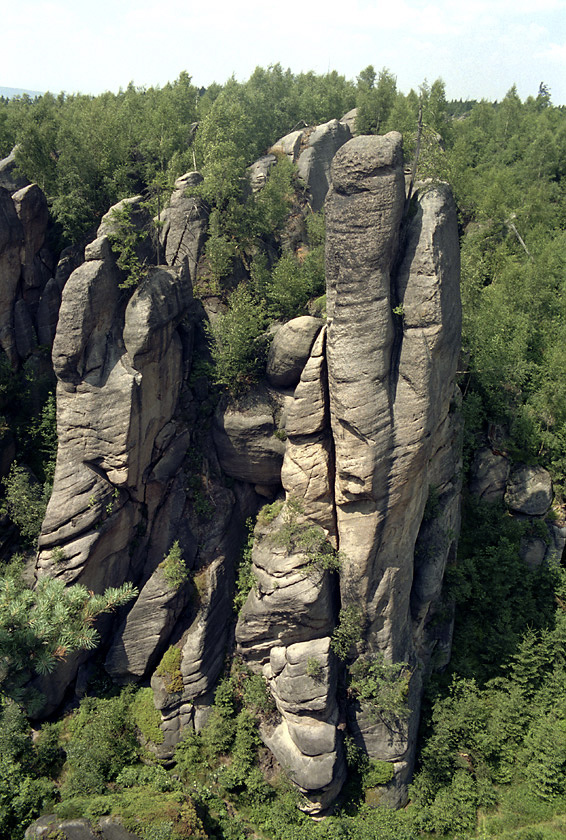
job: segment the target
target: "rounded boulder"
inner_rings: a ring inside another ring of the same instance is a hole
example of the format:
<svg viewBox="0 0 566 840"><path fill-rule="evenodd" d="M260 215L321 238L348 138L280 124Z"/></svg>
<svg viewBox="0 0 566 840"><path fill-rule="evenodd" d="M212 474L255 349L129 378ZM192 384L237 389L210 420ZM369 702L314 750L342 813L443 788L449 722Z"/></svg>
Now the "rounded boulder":
<svg viewBox="0 0 566 840"><path fill-rule="evenodd" d="M293 387L298 383L303 369L308 359L315 339L323 324L323 320L310 316L300 316L286 323L278 330L273 339L269 352L267 364L267 376L270 383L276 387L285 388Z"/></svg>

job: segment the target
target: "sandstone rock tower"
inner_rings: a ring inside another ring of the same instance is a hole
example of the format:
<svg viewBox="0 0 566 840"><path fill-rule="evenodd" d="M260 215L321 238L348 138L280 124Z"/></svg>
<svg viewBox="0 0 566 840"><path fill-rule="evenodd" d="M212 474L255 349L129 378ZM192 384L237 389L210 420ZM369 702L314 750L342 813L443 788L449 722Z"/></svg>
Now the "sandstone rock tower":
<svg viewBox="0 0 566 840"><path fill-rule="evenodd" d="M204 312L192 293L206 231L206 207L186 194L198 179L196 172L178 180L161 235L166 264L152 269L133 293L126 291L110 245L111 213L64 287L52 358L57 377L59 452L53 492L39 541L38 571L99 590L131 579L140 589L139 597L113 627L104 628L107 670L117 681L151 680L165 738L160 754L170 755L184 728L204 725L226 657L234 648L254 672L263 674L275 699L278 717L262 724L262 739L305 796L305 809L317 814L331 807L346 777L344 737L353 738L371 757L392 766L392 781L380 791L383 802L401 803L412 771L423 677L433 657L442 663L450 647L450 619L442 619L438 607L445 566L454 553L459 524L459 419L455 373L460 344L459 256L456 211L446 184L422 184L409 204L406 199L400 134L349 139L349 129L335 121L293 142L279 141L286 154L309 154L309 172L325 175L311 191L319 205L331 179L326 201L327 320L303 317L282 326L273 343L291 348L290 361L271 359L267 379L241 404L216 407L192 360ZM348 688L357 663L367 668L378 662L403 663L404 710L392 712ZM236 621L232 607L235 571L244 520L259 510L252 558L255 583ZM55 709L87 657L73 657L46 685L46 714ZM180 649L180 687L169 690L153 670L170 644ZM177 540L191 579L178 587L167 581L161 561ZM262 159L264 182L273 161ZM266 496L276 501L261 512ZM143 210L131 199L133 216Z"/></svg>
<svg viewBox="0 0 566 840"><path fill-rule="evenodd" d="M393 762L396 780L385 796L391 802L401 801L412 768L423 671L436 643L429 630L447 559L454 553L459 513L459 426L455 403L455 375L460 343L459 255L455 207L447 186L424 185L407 214L400 134L392 133L383 137L357 137L340 148L332 163L332 187L326 199L327 328L320 333L296 389L286 424L288 440L281 474L288 504L268 527L258 528L254 560L259 589L251 593L238 625L237 638L244 656L268 677L283 721L272 731L264 731L265 740L311 802L312 810L324 809L333 799L345 776L340 734L345 724L372 758ZM379 657L406 664L409 671L408 718L379 715L374 707L340 694L339 670L331 639L339 615L359 622L359 633L347 663ZM301 499L300 519L305 528L318 526L340 553L339 584L329 571L313 571L303 539L282 547L274 537L290 521L289 500ZM309 676L309 663L320 662L319 679Z"/></svg>

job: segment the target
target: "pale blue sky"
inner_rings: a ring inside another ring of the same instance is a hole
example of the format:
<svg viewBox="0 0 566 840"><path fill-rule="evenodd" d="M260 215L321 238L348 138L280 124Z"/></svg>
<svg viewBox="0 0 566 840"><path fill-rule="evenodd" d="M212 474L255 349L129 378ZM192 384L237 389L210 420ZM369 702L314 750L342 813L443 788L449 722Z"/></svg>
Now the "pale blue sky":
<svg viewBox="0 0 566 840"><path fill-rule="evenodd" d="M99 0L91 5L78 0L21 0L2 10L3 41L0 53L0 85L37 90L95 93L123 88L132 80L136 86L164 85L186 70L195 84L205 86L214 80L223 83L233 72L240 81L248 78L256 65L266 66L278 62L296 72L311 70L321 73L334 69L352 79L370 62L378 70L386 66L397 78L399 89L406 93L426 80L444 79L448 98L501 99L514 82L522 99L536 94L541 80L549 86L554 105L566 104L566 0L467 0L463 4L444 0L398 0L386 3L367 0L306 0L300 4L265 0L172 0L158 5L154 0Z"/></svg>

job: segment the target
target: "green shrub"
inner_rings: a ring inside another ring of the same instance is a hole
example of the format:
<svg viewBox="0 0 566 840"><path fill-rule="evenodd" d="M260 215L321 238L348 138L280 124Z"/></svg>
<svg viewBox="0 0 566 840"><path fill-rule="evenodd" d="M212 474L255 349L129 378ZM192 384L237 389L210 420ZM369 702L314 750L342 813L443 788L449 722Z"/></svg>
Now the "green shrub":
<svg viewBox="0 0 566 840"><path fill-rule="evenodd" d="M339 621L332 635L331 642L331 648L338 657L343 660L347 659L353 646L362 639L362 634L364 621L362 611L355 604L340 608Z"/></svg>
<svg viewBox="0 0 566 840"><path fill-rule="evenodd" d="M328 540L324 531L320 526L310 524L306 521L301 521L302 516L304 520L304 512L301 500L289 496L284 505L280 502L276 502L263 508L259 515L260 522L266 524L273 520L283 509L283 522L277 531L270 536L271 541L278 546L284 546L289 553L299 550L305 553L308 559L308 566L312 569L335 571L340 569L343 557L334 548Z"/></svg>
<svg viewBox="0 0 566 840"><path fill-rule="evenodd" d="M203 742L199 734L196 733L194 729L185 729L182 739L177 745L175 749L175 760L176 764L175 771L184 781L192 778L204 767L203 746Z"/></svg>
<svg viewBox="0 0 566 840"><path fill-rule="evenodd" d="M185 562L182 556L179 541L176 540L164 559L159 565L169 586L175 589L179 589L188 579L189 573Z"/></svg>
<svg viewBox="0 0 566 840"><path fill-rule="evenodd" d="M236 667L235 661L233 659L231 673L223 677L219 682L214 695L215 701L215 706L224 717L230 717L235 716L237 707L237 696L238 691L237 682L237 677L235 673Z"/></svg>
<svg viewBox="0 0 566 840"><path fill-rule="evenodd" d="M394 767L392 763L385 761L370 759L366 770L363 775L363 783L364 789L386 785L394 778Z"/></svg>
<svg viewBox="0 0 566 840"><path fill-rule="evenodd" d="M207 330L211 343L211 354L215 365L214 378L217 383L225 386L234 395L241 393L257 381L264 370L268 340L265 334L267 319L263 304L257 301L242 283L228 299L228 309L226 313L217 317Z"/></svg>
<svg viewBox="0 0 566 840"><path fill-rule="evenodd" d="M314 657L310 657L307 661L306 671L307 675L316 682L321 682L323 675L323 671L324 671L322 663Z"/></svg>
<svg viewBox="0 0 566 840"><path fill-rule="evenodd" d="M323 571L338 572L342 566L343 558L340 552L336 551L328 540L324 531L320 526L304 526L296 540L297 546L304 550L308 558L310 567L316 569Z"/></svg>
<svg viewBox="0 0 566 840"><path fill-rule="evenodd" d="M292 160L285 154L276 152L277 161L271 169L267 180L264 186L254 197L255 222L258 229L265 235L276 233L280 231L288 215L295 196L294 186L293 182L296 175L296 167Z"/></svg>
<svg viewBox="0 0 566 840"><path fill-rule="evenodd" d="M200 733L203 751L209 762L214 762L219 756L228 754L231 750L235 735L236 727L235 721L224 714L218 708L214 707L210 714L206 725Z"/></svg>
<svg viewBox="0 0 566 840"><path fill-rule="evenodd" d="M394 663L385 659L382 653L368 657L361 658L351 665L350 672L349 692L367 707L371 708L378 717L387 719L392 717L406 718L409 713L407 698L410 676L407 663Z"/></svg>
<svg viewBox="0 0 566 840"><path fill-rule="evenodd" d="M51 490L51 485L43 485L33 481L29 471L24 467L14 462L7 477L2 480L6 495L6 511L11 519L18 527L24 543L29 546L34 546L40 532Z"/></svg>
<svg viewBox="0 0 566 840"><path fill-rule="evenodd" d="M62 769L65 758L65 754L62 746L62 739L63 721L57 721L52 723L44 723L34 739L34 770L37 775L55 779L59 776Z"/></svg>
<svg viewBox="0 0 566 840"><path fill-rule="evenodd" d="M109 235L112 250L117 257L116 261L119 268L124 272L125 278L119 287L125 289L136 286L148 276L149 266L146 261L139 259L139 248L146 238L147 233L139 228L134 221L132 204L125 203L119 208L114 208L111 215L112 219L112 229Z"/></svg>
<svg viewBox="0 0 566 840"><path fill-rule="evenodd" d="M264 505L258 513L258 521L262 524L269 524L278 516L282 509L284 504L284 500L276 500L274 502Z"/></svg>
<svg viewBox="0 0 566 840"><path fill-rule="evenodd" d="M156 791L161 792L177 791L181 789L181 784L159 764L153 765L140 764L126 767L119 773L116 779L116 783L119 787L126 788L131 788L139 786L149 787Z"/></svg>
<svg viewBox="0 0 566 840"><path fill-rule="evenodd" d="M325 221L324 210L310 213L306 217L306 223L309 245L313 248L317 246L323 246L325 242Z"/></svg>
<svg viewBox="0 0 566 840"><path fill-rule="evenodd" d="M272 713L275 709L275 705L267 683L264 677L260 674L254 674L250 671L246 676L243 686L243 702L245 707L256 714L265 715Z"/></svg>
<svg viewBox="0 0 566 840"><path fill-rule="evenodd" d="M136 695L132 704L132 711L134 722L137 727L140 731L145 740L154 744L161 744L164 740L164 734L160 727L161 721L161 715L154 705L153 695L153 691L151 687L147 687L139 690Z"/></svg>
<svg viewBox="0 0 566 840"><path fill-rule="evenodd" d="M45 779L37 779L23 772L20 764L7 756L0 755L0 839L5 840L22 840L26 828L54 799L55 791L53 783Z"/></svg>
<svg viewBox="0 0 566 840"><path fill-rule="evenodd" d="M67 773L64 784L65 795L70 796L104 793L109 782L113 781L124 767L137 759L138 747L133 719L130 708L132 699L130 690L125 690L118 696L107 699L98 699L87 697L82 700L78 712L73 716L69 729L70 739L66 747L67 757Z"/></svg>
<svg viewBox="0 0 566 840"><path fill-rule="evenodd" d="M237 252L237 243L225 231L225 223L218 209L214 208L211 212L209 218L208 237L205 247L205 253L210 271L212 275L213 280L217 282L229 274L232 269L234 259Z"/></svg>
<svg viewBox="0 0 566 840"><path fill-rule="evenodd" d="M244 709L237 715L235 735L231 750L231 761L229 766L223 770L219 777L220 783L228 790L233 790L244 786L255 761L258 747L261 743L258 730L257 720L251 712Z"/></svg>
<svg viewBox="0 0 566 840"><path fill-rule="evenodd" d="M274 266L266 293L269 315L273 318L288 320L298 315L305 313L308 301L312 298L316 298L323 294L325 289L324 256L322 245L298 256L294 254L283 254L279 261Z"/></svg>
<svg viewBox="0 0 566 840"><path fill-rule="evenodd" d="M442 836L456 832L456 836L462 836L466 832L470 832L476 827L477 797L477 784L472 775L464 770L458 770L454 775L451 785L439 790L430 804L420 808L416 820L417 824L422 830L435 833Z"/></svg>
<svg viewBox="0 0 566 840"><path fill-rule="evenodd" d="M525 742L523 760L526 764L525 773L526 778L534 794L542 799L550 801L566 793L566 724L561 711L553 710L550 714L540 716L529 729Z"/></svg>
<svg viewBox="0 0 566 840"><path fill-rule="evenodd" d="M252 559L252 553L254 541L254 524L252 519L248 518L246 522L246 537L244 545L242 549L238 565L236 571L236 590L234 598L234 609L236 613L240 612L247 599L249 592L257 587L257 581L253 572Z"/></svg>
<svg viewBox="0 0 566 840"><path fill-rule="evenodd" d="M155 673L163 678L166 690L170 693L178 693L183 691L183 679L181 671L181 659L182 655L179 646L171 645L164 654L161 661L157 667Z"/></svg>

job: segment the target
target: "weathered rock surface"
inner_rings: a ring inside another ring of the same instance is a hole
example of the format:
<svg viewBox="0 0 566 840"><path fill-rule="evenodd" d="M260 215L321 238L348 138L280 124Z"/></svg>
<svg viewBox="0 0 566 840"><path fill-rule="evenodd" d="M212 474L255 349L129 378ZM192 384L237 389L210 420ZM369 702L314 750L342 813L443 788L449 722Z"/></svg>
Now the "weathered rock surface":
<svg viewBox="0 0 566 840"><path fill-rule="evenodd" d="M383 655L392 661L406 661L411 671L408 718L383 719L362 704L350 702L348 710L349 729L372 757L393 762L396 777L385 795L390 805L403 801L414 760L423 672L434 646L449 649L450 625L428 630L439 598L446 561L454 554L459 522L459 421L455 376L460 340L459 259L456 211L446 185L421 189L407 217L400 134L379 137L359 137L340 147L332 164L332 187L326 201L327 328L317 337L286 412L287 443L281 475L287 500L278 516L257 526L252 558L257 587L249 595L238 622L236 637L240 651L252 668L262 667L283 720L274 728L264 727L261 736L305 795L311 814L325 809L336 795L345 777L336 696L338 667L329 646L340 605L360 611L362 634L353 657ZM310 564L307 545L320 528L329 545L340 549L339 595L337 577ZM298 138L290 136L280 146L295 155ZM434 514L424 516L429 494L435 493Z"/></svg>
<svg viewBox="0 0 566 840"><path fill-rule="evenodd" d="M522 560L531 568L535 568L541 565L547 553L547 543L542 539L535 536L530 538L522 538L520 546L520 555Z"/></svg>
<svg viewBox="0 0 566 840"><path fill-rule="evenodd" d="M29 185L29 181L17 171L16 156L16 148L14 148L7 157L0 160L0 187L7 190L12 193Z"/></svg>
<svg viewBox="0 0 566 840"><path fill-rule="evenodd" d="M271 152L283 152L296 162L299 175L307 185L312 208L315 212L321 209L330 185L330 169L332 160L339 148L351 138L352 134L348 124L335 119L321 125L293 132L277 141L271 148Z"/></svg>
<svg viewBox="0 0 566 840"><path fill-rule="evenodd" d="M332 163L333 188L326 202L327 236L328 375L336 464L335 496L339 546L346 559L341 576L342 604L361 608L366 626L361 650L366 656L380 652L390 659L415 665L424 639L415 636L411 600L415 568L415 547L429 490L442 477L439 490L448 494L449 519L457 519L458 500L456 427L449 417L460 338L459 257L455 207L447 188L442 185L422 191L402 232L402 259L397 256L404 199L400 136L394 133L379 138L359 137L342 147ZM370 712L353 709L358 735L372 757L398 761L411 756L418 716L413 714L408 731L401 727L396 735L372 721ZM425 585L420 571L418 602L431 604L437 594L452 540L447 536L438 567Z"/></svg>
<svg viewBox="0 0 566 840"><path fill-rule="evenodd" d="M44 244L48 221L48 210L46 198L37 185L28 183L24 180L25 185L10 191L0 187L0 314L0 345L15 369L35 352L39 343L50 346L54 333L54 322L57 317L58 300L52 288L47 292L55 268L53 257Z"/></svg>
<svg viewBox="0 0 566 840"><path fill-rule="evenodd" d="M471 470L470 487L470 492L484 501L493 502L503 499L510 472L510 466L509 459L502 455L496 454L489 447L485 446L477 450Z"/></svg>
<svg viewBox="0 0 566 840"><path fill-rule="evenodd" d="M292 537L283 545L280 536L288 527L297 525L304 517L288 503L271 523L257 526L252 560L257 585L251 592L240 614L236 631L239 649L250 666L256 670L261 666L263 675L268 680L282 721L274 728L266 725L262 729L263 740L299 787L309 804L306 809L313 815L329 807L343 784L346 774L341 742L337 735L338 714L335 696L336 676L335 660L330 648L330 634L335 624L337 607L335 580L329 573L314 566L298 540L296 545Z"/></svg>
<svg viewBox="0 0 566 840"><path fill-rule="evenodd" d="M205 203L199 198L190 195L191 189L203 180L198 172L191 172L177 179L169 205L162 214L161 219L162 225L160 237L165 256L166 263L171 266L178 266L186 259L188 263L191 279L194 283L196 276L196 268L205 239L208 222L208 213Z"/></svg>
<svg viewBox="0 0 566 840"><path fill-rule="evenodd" d="M523 466L513 471L509 480L505 494L505 503L512 511L530 516L543 516L549 509L552 503L553 497L552 481L549 472L541 467Z"/></svg>
<svg viewBox="0 0 566 840"><path fill-rule="evenodd" d="M219 408L214 417L214 439L222 468L229 475L239 480L261 485L280 485L281 467L285 450L285 442L276 436L278 425L276 416L278 405L274 395L264 388L258 387L245 396L239 404Z"/></svg>
<svg viewBox="0 0 566 840"><path fill-rule="evenodd" d="M163 643L168 639L175 624L190 598L190 592L186 585L179 591L180 587L168 582L159 565L141 591L139 596L124 622L121 626L106 658L105 667L108 673L116 680L129 680L132 676L141 678L157 664L156 657L163 648Z"/></svg>
<svg viewBox="0 0 566 840"><path fill-rule="evenodd" d="M336 528L332 481L334 471L333 448L331 440L326 357L326 326L319 334L312 349L311 355L301 374L301 379L295 390L294 398L288 410L285 425L287 444L281 474L282 483L289 497L301 500L302 511L310 521L322 527L329 538L335 543Z"/></svg>
<svg viewBox="0 0 566 840"><path fill-rule="evenodd" d="M34 183L14 193L12 197L18 217L21 221L24 233L24 248L22 256L22 274L25 287L30 288L38 286L41 281L41 272L36 270L35 258L43 244L48 221L48 210L47 201L41 189Z"/></svg>
<svg viewBox="0 0 566 840"><path fill-rule="evenodd" d="M24 231L23 226L18 216L10 193L4 189L0 189L0 276L2 280L0 287L0 344L9 359L15 366L18 362L13 325L13 310L18 282L20 278L21 268L21 251L24 245Z"/></svg>
<svg viewBox="0 0 566 840"><path fill-rule="evenodd" d="M85 818L60 820L54 815L47 815L41 817L29 826L25 833L26 840L51 840L55 837L68 840L106 840L138 840L139 836L127 831L116 819L109 817L103 817L95 824Z"/></svg>
<svg viewBox="0 0 566 840"><path fill-rule="evenodd" d="M173 266L152 267L134 290L123 289L125 276L119 269L109 240L117 220L113 209L104 218L96 237L82 253L68 252L56 275L63 275L63 290L52 359L58 380L57 407L59 446L54 486L40 537L37 573L58 576L70 583L80 582L97 592L131 579L141 591L113 632L105 667L116 680L128 682L149 676L172 639L181 647L183 690L171 698L155 674L153 680L165 738L158 755L169 759L185 725L197 725L201 707L205 712L224 662L232 628L234 568L239 549L243 522L256 511L257 497L249 485L226 488L209 429L212 407L206 405L207 389L189 386L197 307L193 305L190 265L193 251L180 258L181 246L174 246ZM56 708L84 657L72 657L47 681L44 714ZM180 180L163 246L166 253L183 224L192 222L191 207L184 205L184 185L192 186L192 174ZM159 564L178 539L188 578L181 586L171 586ZM151 223L138 197L118 204L118 210L127 205L141 233ZM138 244L139 258L147 261L156 255L149 237ZM274 437L279 462L285 444ZM110 620L100 625L103 635L112 633ZM281 411L281 398L276 398L270 412Z"/></svg>
<svg viewBox="0 0 566 840"><path fill-rule="evenodd" d="M248 169L248 176L251 189L253 193L260 191L266 184L271 168L275 164L277 159L273 153L262 157L253 163Z"/></svg>
<svg viewBox="0 0 566 840"><path fill-rule="evenodd" d="M330 637L322 637L305 642L296 643L286 647L273 647L269 662L264 666L263 673L268 680L282 720L273 730L263 726L262 737L282 765L289 769L289 775L308 800L310 813L316 813L329 807L345 781L346 771L338 729L338 709L335 698L336 668L335 658L330 648Z"/></svg>
<svg viewBox="0 0 566 840"><path fill-rule="evenodd" d="M106 658L106 669L121 682L148 677L171 642L180 650L180 679L173 694L161 676L150 678L165 737L157 755L168 759L185 726L203 726L234 634L232 598L243 521L257 509L257 491L267 498L285 492L285 501L258 518L251 561L255 582L240 613L235 632L237 649L254 672L267 678L280 718L262 725L262 738L304 794L310 813L321 813L333 803L346 776L342 734L346 726L370 756L392 762L396 776L383 795L391 805L403 801L412 770L423 677L434 646L443 658L450 645L450 621L434 621L446 561L454 555L459 523L459 416L455 375L460 336L459 263L456 212L446 185L420 187L407 214L400 134L351 139L347 119L283 137L275 147L294 158L309 188L312 209L319 209L333 179L326 201L327 322L306 316L281 327L272 345L265 382L240 401L212 408L206 381L189 378L194 343L201 341L191 289L205 237L206 207L188 194L198 175L191 173L178 180L160 238L168 266L152 267L136 289L126 291L110 242L116 214L109 213L83 254L67 254L51 286L44 284L36 303L47 323L58 322L52 351L57 385L59 450L53 492L42 528L37 570L98 590L132 579L141 590L137 600L121 615ZM356 700L337 700L351 660L379 655L409 665L409 715L387 720ZM347 662L338 662L331 643L343 607L358 609L362 630ZM177 539L192 580L177 589L167 584L159 564ZM72 658L51 681L44 712L54 710L80 663ZM24 227L9 196L6 213L15 222L3 252L22 247ZM252 189L260 189L270 171L272 155L251 168ZM141 233L150 223L138 197L127 201ZM0 340L16 354L13 320L0 323ZM150 238L140 245L140 258L156 259ZM20 344L34 339L21 316Z"/></svg>
<svg viewBox="0 0 566 840"><path fill-rule="evenodd" d="M39 541L38 574L49 573L70 582L79 581L96 591L131 580L142 585L141 594L114 641L108 663L109 670L123 679L142 676L162 652L167 638L186 601L186 591L172 592L155 571L178 531L183 538L183 556L190 558L195 553L190 530L181 526L187 498L176 477L190 441L190 435L173 421L186 369L184 354L187 327L181 324L192 306L192 289L186 261L176 268L153 268L128 299L120 287L123 279L106 238L113 221L109 212L100 228L101 235L86 248L86 258L65 283L53 351L53 363L58 380L57 393L59 446L54 485ZM47 708L58 704L64 687L54 678ZM64 559L52 560L55 548ZM154 253L149 244L145 253Z"/></svg>
<svg viewBox="0 0 566 840"><path fill-rule="evenodd" d="M254 573L258 584L250 593L240 615L237 630L237 638L240 648L248 661L256 666L262 665L269 660L271 650L276 645L289 645L296 642L329 635L334 626L335 608L333 588L328 574L309 567L309 559L304 550L280 544L277 535L284 523L288 511L284 510L267 526L256 526L256 541L253 554Z"/></svg>
<svg viewBox="0 0 566 840"><path fill-rule="evenodd" d="M294 387L298 383L301 373L308 358L315 338L323 324L322 320L309 316L300 316L289 321L282 326L277 331L270 346L267 362L267 376L271 384L276 387L285 388Z"/></svg>

